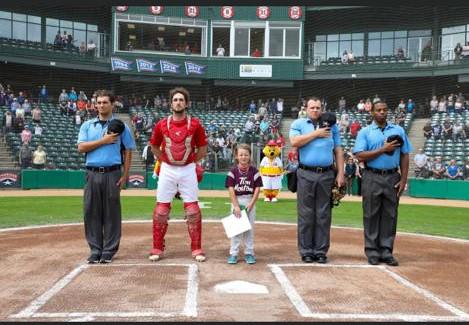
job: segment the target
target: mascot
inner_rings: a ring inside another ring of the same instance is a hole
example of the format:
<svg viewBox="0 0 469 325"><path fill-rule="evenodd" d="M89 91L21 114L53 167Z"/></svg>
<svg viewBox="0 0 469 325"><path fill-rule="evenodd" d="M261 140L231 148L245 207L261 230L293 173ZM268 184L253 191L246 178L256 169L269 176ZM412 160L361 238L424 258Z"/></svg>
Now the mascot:
<svg viewBox="0 0 469 325"><path fill-rule="evenodd" d="M277 202L277 197L281 188L282 177L283 173L283 165L281 159L279 158L280 154L280 148L274 140L270 140L264 148L263 152L265 156L261 161L259 170L262 177L264 197L265 197L264 202Z"/></svg>

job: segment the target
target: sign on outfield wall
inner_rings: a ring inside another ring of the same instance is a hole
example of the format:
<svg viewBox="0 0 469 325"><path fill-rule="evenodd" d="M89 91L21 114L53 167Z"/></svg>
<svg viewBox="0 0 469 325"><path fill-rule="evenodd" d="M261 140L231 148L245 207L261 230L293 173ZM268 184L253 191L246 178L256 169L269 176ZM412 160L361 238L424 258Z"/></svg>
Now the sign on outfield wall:
<svg viewBox="0 0 469 325"><path fill-rule="evenodd" d="M21 186L21 172L18 170L0 170L0 188L20 188Z"/></svg>
<svg viewBox="0 0 469 325"><path fill-rule="evenodd" d="M240 67L240 77L250 77L271 78L272 76L272 65L259 65L245 64L241 64Z"/></svg>

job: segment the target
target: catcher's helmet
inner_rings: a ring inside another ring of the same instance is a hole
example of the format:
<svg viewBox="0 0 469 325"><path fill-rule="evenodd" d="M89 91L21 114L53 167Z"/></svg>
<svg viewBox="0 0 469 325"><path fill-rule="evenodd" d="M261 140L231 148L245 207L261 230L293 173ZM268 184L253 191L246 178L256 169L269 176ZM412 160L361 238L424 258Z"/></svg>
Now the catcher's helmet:
<svg viewBox="0 0 469 325"><path fill-rule="evenodd" d="M113 133L121 134L123 133L125 129L125 125L121 120L117 119L112 119L109 124L107 131L108 134Z"/></svg>

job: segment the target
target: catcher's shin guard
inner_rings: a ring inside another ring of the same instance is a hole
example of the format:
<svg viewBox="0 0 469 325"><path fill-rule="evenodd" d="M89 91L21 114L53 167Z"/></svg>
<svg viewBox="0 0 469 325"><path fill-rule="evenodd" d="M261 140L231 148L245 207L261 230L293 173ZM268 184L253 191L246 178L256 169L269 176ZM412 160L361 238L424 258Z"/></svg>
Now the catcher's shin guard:
<svg viewBox="0 0 469 325"><path fill-rule="evenodd" d="M204 253L201 246L202 227L201 218L201 212L197 202L190 202L188 203L184 203L184 206L188 230L191 240L191 250L194 257L198 255L203 255Z"/></svg>
<svg viewBox="0 0 469 325"><path fill-rule="evenodd" d="M154 209L153 216L153 248L151 252L152 255L161 255L164 250L164 238L167 230L168 224L169 214L171 207L170 203L165 203L157 202L157 203Z"/></svg>

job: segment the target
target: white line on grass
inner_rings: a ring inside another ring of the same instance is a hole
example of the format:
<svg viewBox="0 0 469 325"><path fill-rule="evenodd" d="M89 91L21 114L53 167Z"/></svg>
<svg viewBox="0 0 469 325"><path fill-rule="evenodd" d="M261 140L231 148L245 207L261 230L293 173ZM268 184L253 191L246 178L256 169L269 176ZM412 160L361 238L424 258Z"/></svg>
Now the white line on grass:
<svg viewBox="0 0 469 325"><path fill-rule="evenodd" d="M268 265L275 276L289 299L294 306L302 317L312 317L314 315L298 293L287 277L283 271L280 266L270 264Z"/></svg>
<svg viewBox="0 0 469 325"><path fill-rule="evenodd" d="M56 294L72 281L75 277L89 266L86 264L79 266L72 271L61 279L55 285L40 296L31 302L30 305L17 314L9 316L15 318L22 318L29 317L33 316L35 312L41 308L44 305Z"/></svg>

